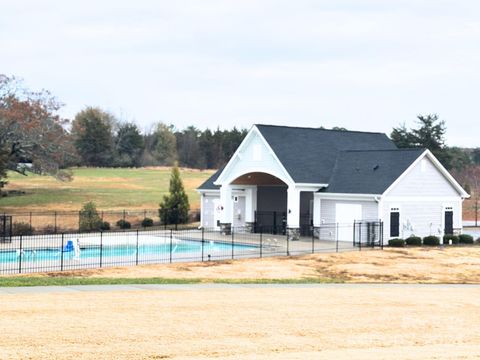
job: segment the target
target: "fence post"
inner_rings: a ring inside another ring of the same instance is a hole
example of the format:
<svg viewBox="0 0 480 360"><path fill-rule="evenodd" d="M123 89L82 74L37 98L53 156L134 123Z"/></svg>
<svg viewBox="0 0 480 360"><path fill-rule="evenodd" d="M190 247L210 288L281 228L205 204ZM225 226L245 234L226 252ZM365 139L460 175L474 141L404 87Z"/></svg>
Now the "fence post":
<svg viewBox="0 0 480 360"><path fill-rule="evenodd" d="M359 243L358 241L359 245L359 251L361 251L362 244L361 229L361 223L358 225L360 225L359 228Z"/></svg>
<svg viewBox="0 0 480 360"><path fill-rule="evenodd" d="M289 232L287 227L286 232L286 236L287 244L286 255L289 256Z"/></svg>
<svg viewBox="0 0 480 360"><path fill-rule="evenodd" d="M315 229L313 225L312 228L312 254L314 254L314 249L315 251L314 247L315 231Z"/></svg>
<svg viewBox="0 0 480 360"><path fill-rule="evenodd" d="M103 231L101 231L100 234L100 261L99 259L100 263L100 268L102 268L103 254Z"/></svg>
<svg viewBox="0 0 480 360"><path fill-rule="evenodd" d="M170 252L170 256L169 260L171 264L172 262L172 249L173 233L173 229L170 229L170 247L169 245Z"/></svg>
<svg viewBox="0 0 480 360"><path fill-rule="evenodd" d="M78 230L80 233L81 223L81 211L79 211L78 214Z"/></svg>
<svg viewBox="0 0 480 360"><path fill-rule="evenodd" d="M29 212L29 218L30 232L32 232L32 212Z"/></svg>
<svg viewBox="0 0 480 360"><path fill-rule="evenodd" d="M261 229L260 231L260 258L262 258L263 254L263 234Z"/></svg>
<svg viewBox="0 0 480 360"><path fill-rule="evenodd" d="M203 263L204 259L204 229L202 226L201 233L201 260Z"/></svg>
<svg viewBox="0 0 480 360"><path fill-rule="evenodd" d="M64 233L62 233L62 238L61 236L62 241L61 250L61 271L63 271L64 265Z"/></svg>
<svg viewBox="0 0 480 360"><path fill-rule="evenodd" d="M54 215L54 231L56 235L57 233L57 213L55 210Z"/></svg>
<svg viewBox="0 0 480 360"><path fill-rule="evenodd" d="M232 252L232 259L234 259L234 227L231 227L231 238L232 250L231 248Z"/></svg>
<svg viewBox="0 0 480 360"><path fill-rule="evenodd" d="M123 213L123 221L127 220L126 219L126 212L124 208Z"/></svg>
<svg viewBox="0 0 480 360"><path fill-rule="evenodd" d="M380 240L381 248L383 251L383 246L384 246L383 242L384 238L383 229L383 221L380 221Z"/></svg>
<svg viewBox="0 0 480 360"><path fill-rule="evenodd" d="M22 265L22 259L23 243L22 245L23 241L23 237L24 236L20 235L20 241L19 258L19 273L21 273Z"/></svg>
<svg viewBox="0 0 480 360"><path fill-rule="evenodd" d="M137 228L136 233L136 257L135 264L138 265L139 257L139 232Z"/></svg>
<svg viewBox="0 0 480 360"><path fill-rule="evenodd" d="M339 226L337 222L336 225L336 252L338 253L339 246L338 233Z"/></svg>

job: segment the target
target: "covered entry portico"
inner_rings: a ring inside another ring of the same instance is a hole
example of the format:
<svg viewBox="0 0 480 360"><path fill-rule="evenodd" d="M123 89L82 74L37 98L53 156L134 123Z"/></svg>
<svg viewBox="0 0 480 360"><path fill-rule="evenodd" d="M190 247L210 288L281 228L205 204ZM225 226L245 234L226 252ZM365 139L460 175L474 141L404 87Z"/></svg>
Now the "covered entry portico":
<svg viewBox="0 0 480 360"><path fill-rule="evenodd" d="M230 232L232 226L244 226L247 231L254 231L256 225L260 225L257 220L261 220L263 226L269 226L284 227L287 235L292 239L298 239L301 233L300 229L302 224L310 225L314 210L313 201L313 193L322 188L326 184L309 184L295 182L257 128L253 127L213 184L219 187L220 199L219 225L222 232ZM242 208L238 206L240 200L239 196L245 199L245 212L242 219ZM261 214L268 213L275 214L276 218L268 221L266 217L261 218ZM300 215L305 212L307 216Z"/></svg>
<svg viewBox="0 0 480 360"><path fill-rule="evenodd" d="M306 235L312 225L313 213L313 189L304 187L290 186L284 181L273 175L263 172L249 172L236 178L230 183L222 185L220 189L220 201L221 207L220 228L223 233L230 233L231 227L242 228L248 232L269 232L288 235L292 239L297 239L301 235Z"/></svg>

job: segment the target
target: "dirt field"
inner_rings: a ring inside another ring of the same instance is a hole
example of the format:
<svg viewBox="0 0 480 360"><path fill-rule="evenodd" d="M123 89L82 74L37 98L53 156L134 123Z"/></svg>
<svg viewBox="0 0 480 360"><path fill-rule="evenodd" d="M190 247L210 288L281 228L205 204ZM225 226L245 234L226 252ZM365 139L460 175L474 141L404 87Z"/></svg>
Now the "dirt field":
<svg viewBox="0 0 480 360"><path fill-rule="evenodd" d="M152 277L175 278L228 279L295 279L306 278L323 279L327 281L354 282L440 283L473 283L480 284L480 246L470 246L468 247L454 247L442 249L425 247L419 248L390 249L358 252L329 253L292 257L283 257L215 262L150 265L101 269L83 270L73 272L55 273L34 276L70 276L139 278Z"/></svg>
<svg viewBox="0 0 480 360"><path fill-rule="evenodd" d="M430 285L341 285L321 285L314 288L302 287L168 290L150 291L1 295L0 359L261 359L480 359L480 288L466 286L458 287Z"/></svg>

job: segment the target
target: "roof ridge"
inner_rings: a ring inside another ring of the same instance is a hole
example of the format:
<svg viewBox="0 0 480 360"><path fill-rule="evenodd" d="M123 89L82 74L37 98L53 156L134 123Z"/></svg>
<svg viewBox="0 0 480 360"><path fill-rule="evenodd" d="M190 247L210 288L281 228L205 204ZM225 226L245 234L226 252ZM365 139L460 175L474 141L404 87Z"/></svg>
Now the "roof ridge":
<svg viewBox="0 0 480 360"><path fill-rule="evenodd" d="M285 125L263 124L254 124L254 126L274 127L283 128L295 129L312 130L326 131L331 132L350 133L354 133L373 134L377 134L386 135L385 133L381 132L366 131L354 130L340 130L334 129L316 128L312 127L290 126Z"/></svg>
<svg viewBox="0 0 480 360"><path fill-rule="evenodd" d="M391 152L410 151L423 151L428 150L425 148L399 148L395 149L380 149L360 150L341 150L338 152L387 152L387 151Z"/></svg>

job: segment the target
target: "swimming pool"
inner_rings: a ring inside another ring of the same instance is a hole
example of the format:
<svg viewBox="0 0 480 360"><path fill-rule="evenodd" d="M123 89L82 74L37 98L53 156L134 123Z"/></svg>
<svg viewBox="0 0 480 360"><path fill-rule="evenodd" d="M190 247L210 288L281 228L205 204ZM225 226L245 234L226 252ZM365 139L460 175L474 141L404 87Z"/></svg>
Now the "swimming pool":
<svg viewBox="0 0 480 360"><path fill-rule="evenodd" d="M199 241L175 239L172 243L167 241L156 243L151 242L144 244L98 245L80 245L80 250L78 254L73 251L62 251L62 247L52 248L37 248L27 247L21 250L0 250L0 264L24 262L48 262L76 260L80 262L83 260L101 259L106 262L118 260L119 261L139 261L152 259L205 258L205 259L212 258L228 257L233 252L237 255L245 255L258 251L258 247L254 245L236 244L214 241Z"/></svg>

